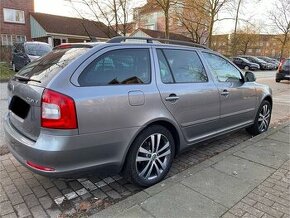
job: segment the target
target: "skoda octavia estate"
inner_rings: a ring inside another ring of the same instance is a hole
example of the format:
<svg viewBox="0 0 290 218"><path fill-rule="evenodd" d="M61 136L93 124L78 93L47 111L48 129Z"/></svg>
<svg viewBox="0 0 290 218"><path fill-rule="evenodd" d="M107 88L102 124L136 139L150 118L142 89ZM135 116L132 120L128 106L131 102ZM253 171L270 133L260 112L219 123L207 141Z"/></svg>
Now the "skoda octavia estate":
<svg viewBox="0 0 290 218"><path fill-rule="evenodd" d="M24 165L33 171L46 176L69 177L89 172L97 174L108 173L106 174L122 173L133 182L141 186L150 186L162 180L168 173L175 155L192 145L198 142L246 127L253 136L267 131L270 122L272 105L271 91L269 87L255 82L255 75L250 72L242 73L237 66L221 55L200 45L167 40L163 43L153 43L161 39L134 38L134 42L126 43L133 38L117 37L110 40L106 43L80 44L63 44L45 56L27 65L8 82L9 104L9 111L5 118L4 126L11 153Z"/></svg>

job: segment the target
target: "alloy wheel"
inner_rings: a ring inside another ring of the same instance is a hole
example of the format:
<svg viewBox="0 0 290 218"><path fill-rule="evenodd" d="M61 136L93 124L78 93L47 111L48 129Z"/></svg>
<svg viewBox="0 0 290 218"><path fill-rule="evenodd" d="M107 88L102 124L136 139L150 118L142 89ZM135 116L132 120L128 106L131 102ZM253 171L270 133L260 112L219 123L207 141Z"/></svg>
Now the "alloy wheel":
<svg viewBox="0 0 290 218"><path fill-rule="evenodd" d="M136 167L138 175L145 180L151 180L159 178L162 174L169 164L171 152L171 148L170 143L166 136L162 134L158 133L154 133L145 139L139 148L136 157Z"/></svg>
<svg viewBox="0 0 290 218"><path fill-rule="evenodd" d="M267 130L269 125L270 119L270 115L271 113L270 108L266 103L262 108L259 114L258 123L258 127L260 132L263 132Z"/></svg>

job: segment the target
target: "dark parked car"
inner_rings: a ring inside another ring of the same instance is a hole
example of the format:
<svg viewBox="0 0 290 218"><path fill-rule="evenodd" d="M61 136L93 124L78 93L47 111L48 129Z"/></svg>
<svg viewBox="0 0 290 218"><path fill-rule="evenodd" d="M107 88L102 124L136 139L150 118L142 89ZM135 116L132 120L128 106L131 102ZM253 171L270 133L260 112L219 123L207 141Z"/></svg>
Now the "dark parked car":
<svg viewBox="0 0 290 218"><path fill-rule="evenodd" d="M239 57L242 57L250 61L251 62L258 64L259 64L261 70L266 70L270 69L270 65L266 62L254 56L253 56L244 55Z"/></svg>
<svg viewBox="0 0 290 218"><path fill-rule="evenodd" d="M241 57L236 57L232 58L233 62L241 69L250 70L256 70L260 69L260 68L259 64L253 63L246 59Z"/></svg>
<svg viewBox="0 0 290 218"><path fill-rule="evenodd" d="M152 43L152 38L142 38L146 43L126 43L125 40L141 38L116 37L106 43L84 44L60 46L45 56L27 65L8 82L8 92L9 112L5 115L4 127L10 151L21 163L31 170L42 175L64 177L77 176L87 171L110 174L123 172L125 176L138 185L149 186L161 181L168 173L175 155L197 143L214 137L244 128L254 135L267 131L271 120L272 98L271 89L266 85L256 83L254 74L250 72L243 73L240 69L225 57L203 46L196 44L164 40L173 44Z"/></svg>
<svg viewBox="0 0 290 218"><path fill-rule="evenodd" d="M52 50L52 48L49 44L41 42L19 42L21 43L16 43L13 45L12 52L12 67L14 71L17 71L23 68L24 66L42 56L43 56L48 53Z"/></svg>
<svg viewBox="0 0 290 218"><path fill-rule="evenodd" d="M280 82L282 80L290 80L290 58L286 59L285 59L281 61L276 74L276 82Z"/></svg>
<svg viewBox="0 0 290 218"><path fill-rule="evenodd" d="M279 61L275 59L269 57L263 56L258 56L259 59L263 60L268 63L271 64L271 68L272 70L277 69L279 65Z"/></svg>

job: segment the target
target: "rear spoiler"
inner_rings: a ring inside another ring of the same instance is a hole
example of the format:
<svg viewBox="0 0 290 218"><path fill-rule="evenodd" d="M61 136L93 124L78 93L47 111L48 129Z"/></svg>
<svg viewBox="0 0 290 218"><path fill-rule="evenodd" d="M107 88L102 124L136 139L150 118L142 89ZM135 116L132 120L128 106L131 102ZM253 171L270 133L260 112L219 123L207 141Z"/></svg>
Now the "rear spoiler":
<svg viewBox="0 0 290 218"><path fill-rule="evenodd" d="M52 49L55 50L62 49L77 48L91 48L95 46L91 44L81 43L62 43L62 44L57 46Z"/></svg>

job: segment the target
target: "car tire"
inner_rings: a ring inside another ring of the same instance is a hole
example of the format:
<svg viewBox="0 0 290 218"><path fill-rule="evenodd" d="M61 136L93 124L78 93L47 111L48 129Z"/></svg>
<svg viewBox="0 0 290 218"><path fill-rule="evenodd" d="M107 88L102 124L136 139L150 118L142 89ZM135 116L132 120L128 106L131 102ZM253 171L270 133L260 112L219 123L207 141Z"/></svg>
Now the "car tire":
<svg viewBox="0 0 290 218"><path fill-rule="evenodd" d="M265 100L263 100L258 110L257 114L255 118L254 124L246 129L248 132L254 136L262 133L267 131L268 130L271 118L272 107L269 101Z"/></svg>
<svg viewBox="0 0 290 218"><path fill-rule="evenodd" d="M148 187L157 183L163 179L168 173L173 161L175 153L175 145L173 137L169 130L162 126L158 125L154 125L142 131L137 137L134 141L127 155L127 159L125 164L124 175L127 179L136 184L143 187Z"/></svg>
<svg viewBox="0 0 290 218"><path fill-rule="evenodd" d="M278 83L281 81L278 79L274 80Z"/></svg>
<svg viewBox="0 0 290 218"><path fill-rule="evenodd" d="M250 69L249 66L245 66L244 68L245 70L249 70Z"/></svg>

